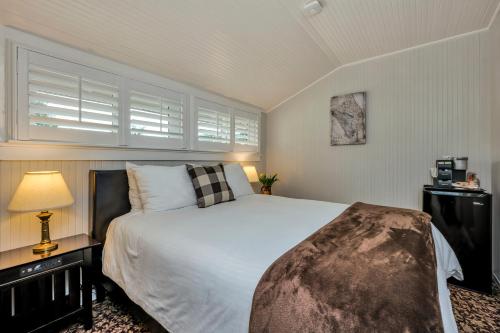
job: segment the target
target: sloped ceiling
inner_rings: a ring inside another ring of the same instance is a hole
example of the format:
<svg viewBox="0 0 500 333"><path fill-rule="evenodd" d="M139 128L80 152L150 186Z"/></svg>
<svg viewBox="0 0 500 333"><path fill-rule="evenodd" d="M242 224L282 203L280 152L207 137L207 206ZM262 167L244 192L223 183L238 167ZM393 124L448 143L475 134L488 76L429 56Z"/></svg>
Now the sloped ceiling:
<svg viewBox="0 0 500 333"><path fill-rule="evenodd" d="M267 110L322 76L341 65L487 27L500 0L321 0L325 10L314 17L305 17L301 10L305 0L125 0L0 0L0 23L29 32L109 58L135 67L216 92L260 107Z"/></svg>

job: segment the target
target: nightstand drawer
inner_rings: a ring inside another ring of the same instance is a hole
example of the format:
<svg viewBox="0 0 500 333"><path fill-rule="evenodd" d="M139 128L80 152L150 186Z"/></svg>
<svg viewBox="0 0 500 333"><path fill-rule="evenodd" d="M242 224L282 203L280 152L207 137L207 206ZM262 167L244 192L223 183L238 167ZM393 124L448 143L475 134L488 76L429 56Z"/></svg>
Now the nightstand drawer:
<svg viewBox="0 0 500 333"><path fill-rule="evenodd" d="M83 260L77 261L71 260L71 262L42 272L18 279L0 287L0 319L2 326L8 328L7 332L26 332L41 326L45 323L69 315L81 309L82 305L81 285ZM69 259L62 256L53 259Z"/></svg>
<svg viewBox="0 0 500 333"><path fill-rule="evenodd" d="M58 269L64 267L83 262L83 251L77 251L75 252L69 253L38 261L28 264L22 266L16 267L0 272L0 288L9 285L17 283L25 279L50 272Z"/></svg>
<svg viewBox="0 0 500 333"><path fill-rule="evenodd" d="M77 319L82 319L85 329L90 329L92 325L92 272L93 248L101 245L87 235L81 234L56 240L59 247L46 255L34 254L31 246L0 252L0 332L44 332L57 330L64 325Z"/></svg>

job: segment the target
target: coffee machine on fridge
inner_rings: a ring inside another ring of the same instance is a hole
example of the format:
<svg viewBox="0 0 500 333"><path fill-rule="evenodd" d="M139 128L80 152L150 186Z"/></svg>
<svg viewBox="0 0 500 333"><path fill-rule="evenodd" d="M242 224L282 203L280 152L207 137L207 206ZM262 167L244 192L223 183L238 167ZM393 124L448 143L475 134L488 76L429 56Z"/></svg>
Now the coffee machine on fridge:
<svg viewBox="0 0 500 333"><path fill-rule="evenodd" d="M436 176L434 180L434 185L440 187L452 187L453 183L458 183L467 181L467 171L468 157L455 157L453 158L448 158L444 159L436 160Z"/></svg>

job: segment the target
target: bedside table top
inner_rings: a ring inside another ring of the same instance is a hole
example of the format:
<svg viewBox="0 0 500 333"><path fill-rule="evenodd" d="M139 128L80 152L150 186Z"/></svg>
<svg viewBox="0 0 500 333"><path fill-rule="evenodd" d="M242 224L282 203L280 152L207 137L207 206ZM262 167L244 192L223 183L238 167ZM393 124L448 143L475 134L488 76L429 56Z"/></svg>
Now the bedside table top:
<svg viewBox="0 0 500 333"><path fill-rule="evenodd" d="M54 240L52 240L58 243L58 249L52 251L48 254L33 254L32 249L33 245L23 247L2 252L0 252L0 270L8 269L26 264L31 263L64 254L100 245L101 243L93 239L89 235L83 234L72 236Z"/></svg>

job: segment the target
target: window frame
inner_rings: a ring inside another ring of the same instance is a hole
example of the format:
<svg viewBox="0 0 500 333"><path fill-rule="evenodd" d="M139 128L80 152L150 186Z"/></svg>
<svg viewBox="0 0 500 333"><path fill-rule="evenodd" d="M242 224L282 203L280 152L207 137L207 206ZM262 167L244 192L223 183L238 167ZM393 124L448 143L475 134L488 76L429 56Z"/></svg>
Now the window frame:
<svg viewBox="0 0 500 333"><path fill-rule="evenodd" d="M45 141L95 145L97 146L104 145L119 146L120 136L121 101L120 78L116 75L61 59L43 54L35 51L19 47L17 48L18 56L17 88L18 122L18 139L22 141ZM72 130L37 127L30 125L29 94L29 68L30 64L60 72L75 75L89 79L116 86L118 89L119 94L117 110L118 112L118 126L116 134L107 134L96 132Z"/></svg>
<svg viewBox="0 0 500 333"><path fill-rule="evenodd" d="M234 109L233 114L233 134L234 140L233 147L233 151L238 152L260 152L261 136L261 119L260 114L258 114L238 109ZM256 121L257 125L257 145L240 144L236 142L236 135L235 124L237 116L251 120Z"/></svg>
<svg viewBox="0 0 500 333"><path fill-rule="evenodd" d="M128 147L135 148L148 148L155 147L161 149L188 149L189 131L189 106L187 94L166 88L145 83L135 80L127 79L125 83L127 99L125 107L126 126L124 128L127 138ZM182 114L183 120L182 119L183 139L164 138L144 137L131 134L130 121L130 104L131 96L133 91L140 93L156 96L161 98L164 97L174 96L173 99L180 96L183 106Z"/></svg>
<svg viewBox="0 0 500 333"><path fill-rule="evenodd" d="M6 53L6 121L3 128L5 136L0 139L0 151L8 153L4 158L25 159L71 159L122 160L135 159L154 160L158 159L199 160L235 160L260 161L260 149L254 154L238 155L234 145L234 126L233 109L239 109L260 115L263 110L251 105L241 102L155 74L151 73L71 47L62 45L40 37L11 28L4 28L4 37ZM118 139L110 143L98 143L85 140L75 142L75 131L72 131L70 140L31 139L26 135L29 124L29 108L20 96L27 95L28 85L20 86L18 74L23 60L18 49L30 51L88 68L108 73L118 78L119 98L119 116ZM184 142L183 147L134 144L130 142L128 105L129 95L129 84L134 81L183 94L185 98L184 121ZM231 119L231 127L230 144L221 146L198 144L196 138L197 121L194 102L198 97L222 105L230 111ZM46 147L48 154L40 153L36 147Z"/></svg>
<svg viewBox="0 0 500 333"><path fill-rule="evenodd" d="M194 120L194 140L195 148L202 151L206 151L227 152L233 151L234 141L234 124L233 113L231 108L227 106L205 98L195 96L193 104ZM230 123L229 129L230 129L229 139L229 143L220 143L216 142L200 141L198 135L198 129L199 112L198 107L203 105L207 105L207 108L211 108L215 109L220 108L220 113L226 113L229 115Z"/></svg>

